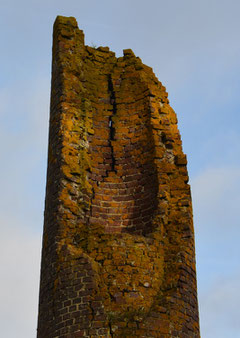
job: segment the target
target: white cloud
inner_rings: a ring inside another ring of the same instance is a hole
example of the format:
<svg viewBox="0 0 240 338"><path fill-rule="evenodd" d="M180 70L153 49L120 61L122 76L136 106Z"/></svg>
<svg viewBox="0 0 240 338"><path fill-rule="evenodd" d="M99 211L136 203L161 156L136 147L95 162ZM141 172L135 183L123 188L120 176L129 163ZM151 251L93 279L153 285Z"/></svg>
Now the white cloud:
<svg viewBox="0 0 240 338"><path fill-rule="evenodd" d="M40 266L40 234L32 234L24 229L24 224L19 224L19 230L8 220L11 218L9 214L8 219L1 219L2 228L1 229L0 252L1 279L0 298L1 335L5 338L31 338L36 336L36 330L38 295L39 276Z"/></svg>
<svg viewBox="0 0 240 338"><path fill-rule="evenodd" d="M18 228L22 225L28 226L34 228L42 213L45 185L45 176L47 161L46 157L47 153L47 138L49 107L49 85L46 80L40 78L29 84L29 88L22 86L23 91L21 93L17 92L18 83L13 84L0 92L0 96L4 104L4 108L0 113L1 122L0 127L0 142L2 146L0 151L1 161L1 177L4 178L1 183L1 187L4 192L0 198L0 211L2 215L7 212L11 213L13 209L16 219L13 225ZM16 92L15 101L12 94Z"/></svg>
<svg viewBox="0 0 240 338"><path fill-rule="evenodd" d="M29 82L21 84L17 81L0 91L1 104L0 115L1 169L1 182L0 213L1 217L0 222L0 255L1 277L0 302L1 334L3 338L31 338L36 336L39 275L40 267L41 238L43 218L43 202L44 198L47 144L47 134L49 107L49 81L41 77L33 81L28 77Z"/></svg>
<svg viewBox="0 0 240 338"><path fill-rule="evenodd" d="M240 185L240 167L224 167L222 168L209 168L204 171L198 176L193 179L191 183L192 189L194 212L195 218L197 222L197 226L212 231L209 228L209 222L216 231L216 226L219 231L228 231L232 228L239 229L239 223L238 210L240 203L240 197L239 193Z"/></svg>
<svg viewBox="0 0 240 338"><path fill-rule="evenodd" d="M226 276L216 280L208 289L205 293L199 294L201 319L201 335L205 338L225 338L232 337L236 338L240 337L239 307L240 299L239 287L240 283L240 274L236 274L226 277Z"/></svg>
<svg viewBox="0 0 240 338"><path fill-rule="evenodd" d="M239 221L239 212L240 198L239 194L240 184L240 167L218 167L214 168L209 168L202 172L192 180L193 208L195 228L197 268L200 311L202 337L207 338L215 338L240 337L240 329L238 317L238 307L240 299L238 290L240 279L239 271L240 267L239 259L240 255L239 238L240 234Z"/></svg>

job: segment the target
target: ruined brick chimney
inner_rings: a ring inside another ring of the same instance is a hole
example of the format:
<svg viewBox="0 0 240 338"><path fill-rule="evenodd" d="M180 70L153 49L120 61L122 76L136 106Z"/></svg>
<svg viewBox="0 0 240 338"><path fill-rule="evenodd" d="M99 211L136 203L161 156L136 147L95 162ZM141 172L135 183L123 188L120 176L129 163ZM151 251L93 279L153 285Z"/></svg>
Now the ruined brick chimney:
<svg viewBox="0 0 240 338"><path fill-rule="evenodd" d="M74 18L58 17L54 25L51 102L45 217L43 238L38 329L37 338L112 337L178 337L183 338L200 337L199 330L195 262L194 237L190 188L188 184L187 161L183 153L175 113L169 104L165 87L158 81L151 68L143 64L130 49L124 50L124 56L118 58L106 47L93 48L84 45L84 36Z"/></svg>

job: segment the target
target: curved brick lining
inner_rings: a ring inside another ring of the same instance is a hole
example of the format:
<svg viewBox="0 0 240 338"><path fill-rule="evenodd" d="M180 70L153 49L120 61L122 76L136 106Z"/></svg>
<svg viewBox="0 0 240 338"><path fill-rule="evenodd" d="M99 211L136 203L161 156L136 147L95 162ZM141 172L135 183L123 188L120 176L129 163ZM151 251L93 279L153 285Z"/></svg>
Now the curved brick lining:
<svg viewBox="0 0 240 338"><path fill-rule="evenodd" d="M154 147L149 116L149 107L146 103L146 94L142 93L143 99L139 100L137 104L128 104L127 109L121 110L121 107L124 103L119 104L120 109L118 111L118 104L112 102L113 108L110 116L106 115L98 122L98 111L93 118L93 123L94 135L89 140L90 145L89 150L92 156L92 174L91 179L95 185L92 202L90 223L95 223L102 224L105 228L106 232L112 233L121 232L131 232L140 234L152 231L152 221L155 210L157 206L157 194L158 186L156 169L154 163ZM120 78L115 82L125 85L125 81ZM121 91L121 86L119 85L117 90Z"/></svg>

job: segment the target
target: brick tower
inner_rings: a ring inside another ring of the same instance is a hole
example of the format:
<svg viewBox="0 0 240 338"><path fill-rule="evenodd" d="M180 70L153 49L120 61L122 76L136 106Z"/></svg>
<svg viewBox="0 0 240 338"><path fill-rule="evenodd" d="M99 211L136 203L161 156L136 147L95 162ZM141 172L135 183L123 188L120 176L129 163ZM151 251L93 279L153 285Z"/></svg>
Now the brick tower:
<svg viewBox="0 0 240 338"><path fill-rule="evenodd" d="M58 17L54 25L51 102L46 198L41 273L38 330L37 338L112 337L178 337L182 338L199 337L198 308L196 282L194 237L190 188L188 184L187 161L183 153L175 113L169 104L165 88L154 75L152 69L142 63L130 49L124 50L124 56L118 58L106 47L93 48L84 45L84 36L74 18Z"/></svg>

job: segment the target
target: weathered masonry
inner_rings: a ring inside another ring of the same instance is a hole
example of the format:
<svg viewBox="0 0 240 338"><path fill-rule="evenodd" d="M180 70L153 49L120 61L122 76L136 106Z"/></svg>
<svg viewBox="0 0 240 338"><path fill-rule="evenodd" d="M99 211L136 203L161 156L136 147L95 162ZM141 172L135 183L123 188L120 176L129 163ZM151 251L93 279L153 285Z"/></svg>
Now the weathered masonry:
<svg viewBox="0 0 240 338"><path fill-rule="evenodd" d="M154 75L152 69L142 63L130 49L124 50L124 56L118 58L106 47L93 48L84 45L84 36L74 18L57 17L54 27L53 42L52 82L48 166L39 305L38 338L95 337L178 337L182 338L199 337L198 310L195 265L194 237L190 188L188 184L187 161L182 149L175 112L169 105L166 90Z"/></svg>

